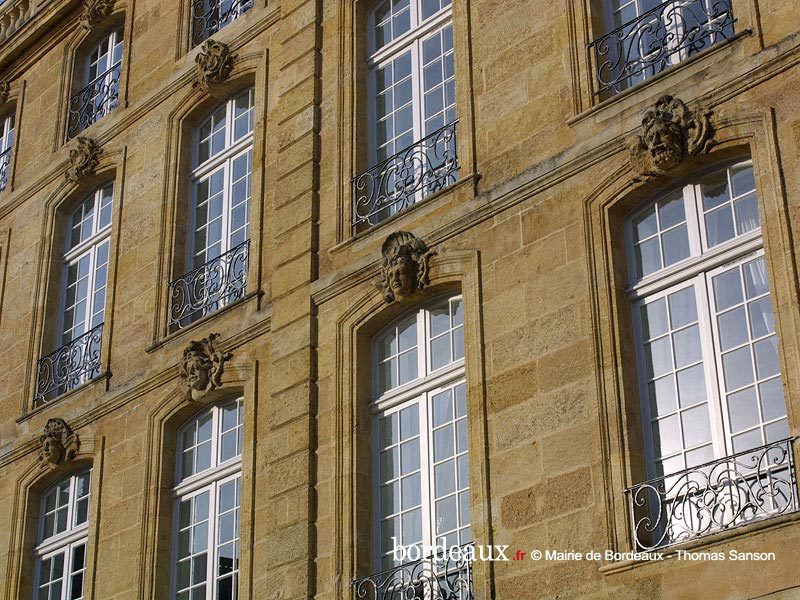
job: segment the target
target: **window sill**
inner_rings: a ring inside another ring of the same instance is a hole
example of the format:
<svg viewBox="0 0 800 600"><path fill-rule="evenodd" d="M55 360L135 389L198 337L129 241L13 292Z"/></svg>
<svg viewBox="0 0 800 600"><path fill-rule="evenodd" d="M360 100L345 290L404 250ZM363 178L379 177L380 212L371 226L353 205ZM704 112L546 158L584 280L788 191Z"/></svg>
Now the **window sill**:
<svg viewBox="0 0 800 600"><path fill-rule="evenodd" d="M726 531L716 533L690 541L665 548L661 550L656 549L646 553L652 555L661 555L666 560L677 557L679 551L689 552L704 551L737 539L759 533L791 526L800 522L800 511L764 519ZM633 559L604 564L598 570L604 575L611 575L623 572L651 563L661 563L661 560L637 560Z"/></svg>
<svg viewBox="0 0 800 600"><path fill-rule="evenodd" d="M380 237L381 233L386 233L386 229L390 228L392 224L416 211L418 212L422 207L431 207L444 197L455 192L468 185L476 185L481 176L475 173L471 173L455 182L451 185L429 196L366 230L358 233L343 241L329 249L329 254L335 254L363 240L368 239L372 236Z"/></svg>
<svg viewBox="0 0 800 600"><path fill-rule="evenodd" d="M591 98L595 103L587 110L570 118L566 121L569 126L576 125L599 113L603 112L646 89L654 86L665 79L673 76L677 73L681 72L723 50L732 46L743 38L752 35L753 31L749 29L745 29L724 42L715 45L666 69L659 73L633 86L596 103L596 98Z"/></svg>
<svg viewBox="0 0 800 600"><path fill-rule="evenodd" d="M265 293L260 290L256 290L248 293L239 300L228 305L191 323L191 324L181 329L172 332L155 341L155 342L145 349L148 354L152 353L169 343L184 336L188 332L195 330L215 318L232 310L245 305L255 298L261 298Z"/></svg>
<svg viewBox="0 0 800 600"><path fill-rule="evenodd" d="M47 402L46 402L24 414L15 420L17 424L21 423L30 419L39 414L44 412L54 405L62 403L66 399L82 393L86 389L101 381L107 381L111 376L111 371L104 371L103 373L67 392L58 396Z"/></svg>

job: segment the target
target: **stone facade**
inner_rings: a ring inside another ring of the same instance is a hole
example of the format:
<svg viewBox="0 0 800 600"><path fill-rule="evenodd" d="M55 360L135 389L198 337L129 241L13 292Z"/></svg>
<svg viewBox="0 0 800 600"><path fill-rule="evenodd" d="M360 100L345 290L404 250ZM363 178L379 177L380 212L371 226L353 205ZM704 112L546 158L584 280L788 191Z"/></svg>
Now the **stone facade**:
<svg viewBox="0 0 800 600"><path fill-rule="evenodd" d="M387 324L427 299L460 289L464 301L472 518L475 540L524 550L633 551L625 488L642 480L643 453L622 222L627 212L666 185L720 160L749 154L753 159L791 435L800 435L800 315L797 266L800 182L800 14L793 2L731 0L738 34L629 90L609 97L595 95L589 44L602 28L601 0L455 0L453 8L460 173L457 183L368 230L351 235L352 177L368 167L365 52L369 1L260 0L213 36L219 64L202 55L204 45L191 43L190 2L140 1L6 0L0 11L0 111L15 111L16 133L8 184L0 200L0 600L31 598L39 500L43 491L77 464L93 466L85 598L101 600L169 598L170 584L175 433L198 410L232 394L245 397L240 598L332 600L351 597L350 580L372 573L373 513L370 443L370 339ZM800 547L800 513L792 513L691 541L693 551L774 551L774 562L589 560L475 563L475 599L589 598L656 599L799 597L800 574L794 567ZM230 94L249 85L256 89L249 269L246 292L239 301L176 332L168 326L169 282L183 272L191 129ZM33 404L39 358L55 350L65 215L87 192L108 181L114 182L109 274L99 376L38 407ZM107 27L122 26L124 47L118 106L66 143L69 96L86 53ZM424 280L406 295L385 293L384 243L395 232L408 232L423 243ZM192 394L183 352L211 338L220 354L210 379ZM42 468L42 433L53 418L69 425L69 458ZM654 119L676 123L674 155L661 162L646 153L668 135L653 132ZM682 104L672 122L662 111L675 98ZM705 118L713 130L696 131Z"/></svg>

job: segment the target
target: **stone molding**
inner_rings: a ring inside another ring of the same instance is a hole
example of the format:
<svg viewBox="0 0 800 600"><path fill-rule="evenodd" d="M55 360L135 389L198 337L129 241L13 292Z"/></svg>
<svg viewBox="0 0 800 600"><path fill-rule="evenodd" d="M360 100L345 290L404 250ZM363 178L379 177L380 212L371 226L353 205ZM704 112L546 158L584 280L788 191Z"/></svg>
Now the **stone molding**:
<svg viewBox="0 0 800 600"><path fill-rule="evenodd" d="M70 149L70 161L71 165L67 170L65 176L67 180L73 183L78 183L85 176L94 175L99 164L99 158L102 152L101 148L94 140L84 137L77 137L75 146Z"/></svg>
<svg viewBox="0 0 800 600"><path fill-rule="evenodd" d="M200 53L196 57L196 84L208 93L216 86L226 81L231 75L233 68L233 64L238 55L230 52L228 45L214 40L208 40L202 45Z"/></svg>
<svg viewBox="0 0 800 600"><path fill-rule="evenodd" d="M219 334L210 334L207 338L197 341L191 341L184 351L179 370L180 376L184 383L185 391L185 397L187 401L196 401L201 399L209 392L222 386L221 378L224 371L224 363L232 357L232 353L218 350L216 344Z"/></svg>
<svg viewBox="0 0 800 600"><path fill-rule="evenodd" d="M64 420L60 418L51 418L47 422L39 439L40 444L39 459L43 467L52 468L73 460L80 448L80 442L78 437Z"/></svg>
<svg viewBox="0 0 800 600"><path fill-rule="evenodd" d="M700 108L691 111L682 100L664 94L653 107L644 113L640 133L629 147L631 164L637 181L665 174L679 165L687 158L708 152L714 142L714 129L710 120L711 110Z"/></svg>
<svg viewBox="0 0 800 600"><path fill-rule="evenodd" d="M383 294L386 302L391 303L397 300L401 300L429 286L429 259L437 253L428 249L425 243L411 233L403 231L397 231L387 237L382 246L382 258L380 279L375 284Z"/></svg>
<svg viewBox="0 0 800 600"><path fill-rule="evenodd" d="M115 4L115 0L81 0L82 12L80 17L80 21L84 29L91 30L110 16L114 9Z"/></svg>

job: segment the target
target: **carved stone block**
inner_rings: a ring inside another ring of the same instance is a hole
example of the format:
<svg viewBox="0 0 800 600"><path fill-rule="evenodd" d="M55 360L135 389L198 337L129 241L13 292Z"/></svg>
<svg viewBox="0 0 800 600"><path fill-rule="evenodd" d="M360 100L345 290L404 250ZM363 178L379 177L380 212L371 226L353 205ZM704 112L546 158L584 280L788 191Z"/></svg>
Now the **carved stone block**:
<svg viewBox="0 0 800 600"><path fill-rule="evenodd" d="M382 254L381 279L375 284L383 293L387 303L403 299L424 288L429 284L428 271L430 258L436 254L428 249L424 242L409 232L399 231L388 236L382 247Z"/></svg>
<svg viewBox="0 0 800 600"><path fill-rule="evenodd" d="M180 375L184 382L186 390L186 399L190 401L199 399L209 392L222 386L221 378L224 370L224 363L232 357L231 353L217 350L216 341L218 334L211 334L210 336L199 341L191 341L184 351L180 367Z"/></svg>

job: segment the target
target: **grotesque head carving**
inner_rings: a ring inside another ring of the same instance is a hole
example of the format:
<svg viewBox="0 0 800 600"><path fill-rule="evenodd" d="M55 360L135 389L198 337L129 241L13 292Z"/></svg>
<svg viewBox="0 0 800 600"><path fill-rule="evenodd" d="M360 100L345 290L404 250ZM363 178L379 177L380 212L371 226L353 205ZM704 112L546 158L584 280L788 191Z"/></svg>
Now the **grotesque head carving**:
<svg viewBox="0 0 800 600"><path fill-rule="evenodd" d="M229 48L226 44L212 40L207 40L203 45L200 52L196 57L197 83L208 92L216 85L225 81L230 75L233 69L233 63L237 56L236 54L230 52Z"/></svg>
<svg viewBox="0 0 800 600"><path fill-rule="evenodd" d="M84 137L77 137L75 141L75 145L71 148L69 153L71 166L68 169L65 175L66 179L71 182L77 183L85 176L90 176L94 174L99 164L99 159L102 152L99 146L94 140Z"/></svg>
<svg viewBox="0 0 800 600"><path fill-rule="evenodd" d="M638 178L660 175L678 166L685 158L707 151L713 143L712 139L713 133L709 118L710 111L699 110L691 112L681 100L666 95L661 97L653 108L645 112L642 120L641 133L630 147L630 159Z"/></svg>
<svg viewBox="0 0 800 600"><path fill-rule="evenodd" d="M399 231L388 236L382 247L383 262L382 260L381 279L377 285L382 291L388 303L408 297L418 290L424 289L428 284L428 261L436 252L429 251L424 242L408 232Z"/></svg>
<svg viewBox="0 0 800 600"><path fill-rule="evenodd" d="M211 334L210 336L199 341L191 341L184 351L180 369L180 375L185 383L187 400L197 400L210 391L222 386L221 378L224 370L224 363L232 357L232 353L218 351L215 344L218 334Z"/></svg>
<svg viewBox="0 0 800 600"><path fill-rule="evenodd" d="M78 437L64 420L59 418L50 418L44 428L43 434L40 438L41 447L39 455L39 459L44 466L54 467L64 463L73 459L79 450L80 444Z"/></svg>
<svg viewBox="0 0 800 600"><path fill-rule="evenodd" d="M115 0L81 0L83 10L80 19L82 24L85 29L89 30L99 24L113 12Z"/></svg>

